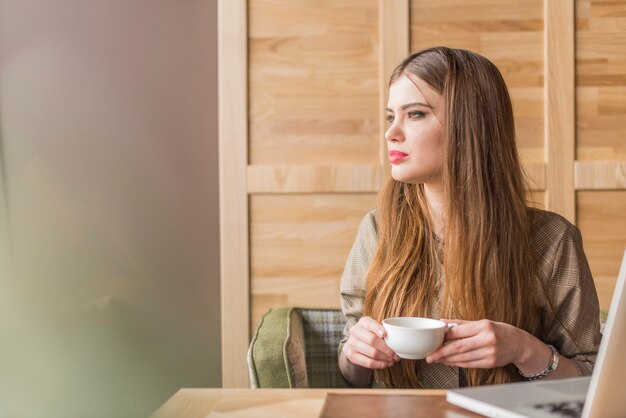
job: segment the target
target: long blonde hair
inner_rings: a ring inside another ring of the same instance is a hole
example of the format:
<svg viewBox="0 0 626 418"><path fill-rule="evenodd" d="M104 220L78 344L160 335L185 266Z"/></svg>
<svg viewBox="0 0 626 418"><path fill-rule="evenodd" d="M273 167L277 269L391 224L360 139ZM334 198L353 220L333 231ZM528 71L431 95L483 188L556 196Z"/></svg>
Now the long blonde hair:
<svg viewBox="0 0 626 418"><path fill-rule="evenodd" d="M421 79L442 95L445 109L443 124L444 148L443 178L444 190L444 223L443 244L438 240L433 231L422 185L404 183L391 179L381 192L377 222L379 235L378 247L367 274L365 313L380 322L386 317L440 315L444 317L468 320L488 319L508 323L531 333L537 333L539 323L535 293L536 282L530 245L529 210L526 203L526 186L516 147L512 106L506 85L498 69L486 58L466 50L437 47L410 55L394 70L389 85L404 75ZM377 381L388 387L419 387L415 362L404 360L390 368L375 371ZM466 369L468 385L476 385L509 382L516 379L516 372L510 366L492 369Z"/></svg>

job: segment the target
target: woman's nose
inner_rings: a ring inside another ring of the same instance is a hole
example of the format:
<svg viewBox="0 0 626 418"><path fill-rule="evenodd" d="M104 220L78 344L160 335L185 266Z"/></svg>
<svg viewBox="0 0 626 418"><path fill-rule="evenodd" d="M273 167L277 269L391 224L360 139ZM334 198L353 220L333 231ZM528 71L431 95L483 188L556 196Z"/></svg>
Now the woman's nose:
<svg viewBox="0 0 626 418"><path fill-rule="evenodd" d="M401 130L394 124L392 124L387 130L385 133L385 140L389 142L403 142L404 140L404 136Z"/></svg>

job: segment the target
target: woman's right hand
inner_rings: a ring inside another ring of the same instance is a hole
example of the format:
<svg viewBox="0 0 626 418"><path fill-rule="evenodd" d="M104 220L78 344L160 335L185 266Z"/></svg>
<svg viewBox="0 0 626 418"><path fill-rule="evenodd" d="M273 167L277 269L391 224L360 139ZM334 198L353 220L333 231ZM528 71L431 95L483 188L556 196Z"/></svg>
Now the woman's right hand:
<svg viewBox="0 0 626 418"><path fill-rule="evenodd" d="M370 369L384 369L392 366L401 359L387 346L384 340L386 333L384 327L372 318L364 315L350 330L349 337L342 349L343 354L350 363Z"/></svg>

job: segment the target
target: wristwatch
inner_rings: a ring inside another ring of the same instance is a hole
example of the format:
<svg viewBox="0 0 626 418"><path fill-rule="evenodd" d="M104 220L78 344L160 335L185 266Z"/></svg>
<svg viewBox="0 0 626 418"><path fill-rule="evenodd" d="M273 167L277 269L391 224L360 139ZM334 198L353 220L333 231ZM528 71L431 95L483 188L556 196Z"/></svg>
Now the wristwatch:
<svg viewBox="0 0 626 418"><path fill-rule="evenodd" d="M526 380L531 381L541 379L555 371L558 366L559 362L559 355L555 347L551 345L547 345L551 350L552 356L551 354L551 359L547 366L542 370L535 374L529 375L524 374L521 370L518 369L519 374Z"/></svg>

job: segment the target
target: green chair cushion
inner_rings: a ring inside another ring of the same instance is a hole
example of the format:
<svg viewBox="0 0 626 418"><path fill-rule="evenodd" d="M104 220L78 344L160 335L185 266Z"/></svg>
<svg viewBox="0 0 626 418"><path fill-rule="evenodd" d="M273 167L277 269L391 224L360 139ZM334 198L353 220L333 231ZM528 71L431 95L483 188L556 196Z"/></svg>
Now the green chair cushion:
<svg viewBox="0 0 626 418"><path fill-rule="evenodd" d="M336 309L288 308L274 308L264 315L251 342L248 352L248 361L251 386L255 388L305 388L310 387L327 388L348 386L338 369L337 351L340 340L343 336L344 318L340 310Z"/></svg>
<svg viewBox="0 0 626 418"><path fill-rule="evenodd" d="M299 312L292 307L272 309L263 316L250 345L248 353L248 361L251 386L265 388L292 388L308 386L304 340L304 332L302 328L302 322Z"/></svg>

